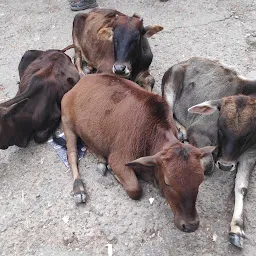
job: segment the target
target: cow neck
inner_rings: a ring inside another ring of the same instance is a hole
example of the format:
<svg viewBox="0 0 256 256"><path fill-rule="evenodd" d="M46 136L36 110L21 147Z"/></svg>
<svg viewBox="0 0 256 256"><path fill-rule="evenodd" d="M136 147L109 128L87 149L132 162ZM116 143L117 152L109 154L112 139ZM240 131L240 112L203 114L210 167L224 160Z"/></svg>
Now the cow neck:
<svg viewBox="0 0 256 256"><path fill-rule="evenodd" d="M181 142L176 138L176 137L171 129L169 130L165 130L160 128L155 139L155 141L154 145L151 149L150 155L153 155L176 144Z"/></svg>

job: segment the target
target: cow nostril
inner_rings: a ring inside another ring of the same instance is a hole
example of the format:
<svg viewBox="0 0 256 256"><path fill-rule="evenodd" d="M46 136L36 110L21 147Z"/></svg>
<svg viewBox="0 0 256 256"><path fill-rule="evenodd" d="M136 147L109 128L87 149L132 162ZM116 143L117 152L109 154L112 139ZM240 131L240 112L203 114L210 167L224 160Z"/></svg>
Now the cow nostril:
<svg viewBox="0 0 256 256"><path fill-rule="evenodd" d="M225 162L223 163L219 161L217 161L217 167L221 170L226 171L230 171L235 170L233 169L237 166L236 165L235 163L230 164L232 163L225 163Z"/></svg>
<svg viewBox="0 0 256 256"><path fill-rule="evenodd" d="M182 228L185 232L187 230L185 224L182 224Z"/></svg>
<svg viewBox="0 0 256 256"><path fill-rule="evenodd" d="M117 64L118 65L114 65L114 72L117 74L124 74L125 72L126 66L125 65Z"/></svg>

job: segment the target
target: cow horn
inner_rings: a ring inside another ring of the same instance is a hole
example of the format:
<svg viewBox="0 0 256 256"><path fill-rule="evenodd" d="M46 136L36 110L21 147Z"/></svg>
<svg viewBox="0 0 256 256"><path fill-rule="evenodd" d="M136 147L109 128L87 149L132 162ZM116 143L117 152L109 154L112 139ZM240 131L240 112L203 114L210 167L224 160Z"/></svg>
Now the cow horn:
<svg viewBox="0 0 256 256"><path fill-rule="evenodd" d="M7 108L13 105L28 99L30 97L37 92L42 88L41 84L37 82L33 83L33 86L31 85L28 86L26 90L22 93L7 101L0 104L1 107Z"/></svg>
<svg viewBox="0 0 256 256"><path fill-rule="evenodd" d="M139 15L136 13L134 13L133 16L134 17L141 19L140 15Z"/></svg>

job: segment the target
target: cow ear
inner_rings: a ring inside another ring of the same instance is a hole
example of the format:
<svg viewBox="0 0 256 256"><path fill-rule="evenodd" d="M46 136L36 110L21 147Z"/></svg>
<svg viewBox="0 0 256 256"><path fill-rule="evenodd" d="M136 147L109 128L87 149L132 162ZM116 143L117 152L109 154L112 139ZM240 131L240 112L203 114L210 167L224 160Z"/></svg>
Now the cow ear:
<svg viewBox="0 0 256 256"><path fill-rule="evenodd" d="M156 165L156 161L155 156L145 156L147 157L142 157L130 162L124 165L132 168L141 167L154 167Z"/></svg>
<svg viewBox="0 0 256 256"><path fill-rule="evenodd" d="M211 154L216 148L216 146L205 146L207 147L200 148L201 152L201 158L205 157Z"/></svg>
<svg viewBox="0 0 256 256"><path fill-rule="evenodd" d="M103 40L107 40L112 41L113 36L113 32L112 27L108 27L106 28L106 27L99 30L97 36L98 34L98 39Z"/></svg>
<svg viewBox="0 0 256 256"><path fill-rule="evenodd" d="M145 29L145 33L144 36L146 37L150 37L155 34L163 30L163 27L161 26L155 25L157 26L147 26L143 29Z"/></svg>
<svg viewBox="0 0 256 256"><path fill-rule="evenodd" d="M221 100L213 100L211 101L206 101L204 102L193 106L188 109L188 112L192 113L196 113L200 114L207 115L214 113L217 109L220 110L221 104Z"/></svg>

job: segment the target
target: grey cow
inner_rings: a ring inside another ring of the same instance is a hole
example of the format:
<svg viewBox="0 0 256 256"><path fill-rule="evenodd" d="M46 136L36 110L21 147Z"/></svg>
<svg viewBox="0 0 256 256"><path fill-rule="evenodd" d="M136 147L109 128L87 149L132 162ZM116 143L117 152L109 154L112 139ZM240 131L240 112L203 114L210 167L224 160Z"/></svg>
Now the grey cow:
<svg viewBox="0 0 256 256"><path fill-rule="evenodd" d="M230 233L230 242L238 247L242 247L244 234L243 215L243 201L247 192L250 176L256 164L256 81L250 81L238 75L236 71L221 64L217 61L196 57L194 57L188 60L172 66L164 75L162 82L162 94L167 100L173 110L174 117L181 128L185 129L185 136L192 145L199 147L217 145L218 149L204 162L206 169L205 175L211 173L214 168L214 162L219 169L227 171L237 170L235 185L235 204Z"/></svg>

